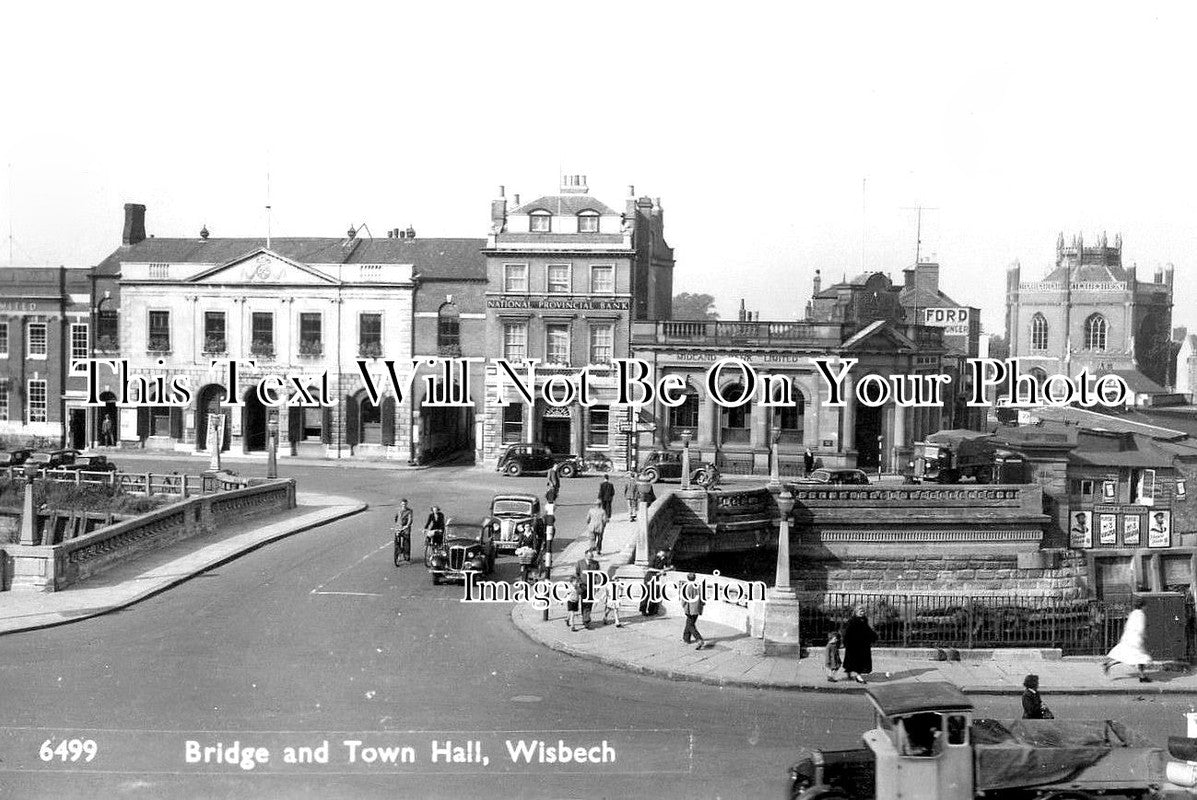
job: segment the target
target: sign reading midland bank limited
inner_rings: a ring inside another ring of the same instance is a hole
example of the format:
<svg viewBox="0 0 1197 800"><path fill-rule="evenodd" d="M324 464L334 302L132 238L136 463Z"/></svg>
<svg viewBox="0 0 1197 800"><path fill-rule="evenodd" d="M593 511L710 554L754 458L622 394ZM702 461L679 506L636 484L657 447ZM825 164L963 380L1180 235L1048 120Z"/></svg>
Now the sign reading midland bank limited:
<svg viewBox="0 0 1197 800"><path fill-rule="evenodd" d="M501 297L487 297L486 302L488 308L499 309L576 310L629 310L631 306L629 298L582 297L505 296Z"/></svg>

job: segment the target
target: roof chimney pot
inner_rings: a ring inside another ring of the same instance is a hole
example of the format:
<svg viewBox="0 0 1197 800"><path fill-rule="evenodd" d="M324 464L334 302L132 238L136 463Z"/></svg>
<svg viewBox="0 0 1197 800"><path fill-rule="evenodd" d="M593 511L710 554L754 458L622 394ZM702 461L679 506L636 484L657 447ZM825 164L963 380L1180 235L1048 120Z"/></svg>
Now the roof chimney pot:
<svg viewBox="0 0 1197 800"><path fill-rule="evenodd" d="M142 204L126 203L124 207L125 216L122 240L123 245L134 245L146 239L145 220L146 206Z"/></svg>

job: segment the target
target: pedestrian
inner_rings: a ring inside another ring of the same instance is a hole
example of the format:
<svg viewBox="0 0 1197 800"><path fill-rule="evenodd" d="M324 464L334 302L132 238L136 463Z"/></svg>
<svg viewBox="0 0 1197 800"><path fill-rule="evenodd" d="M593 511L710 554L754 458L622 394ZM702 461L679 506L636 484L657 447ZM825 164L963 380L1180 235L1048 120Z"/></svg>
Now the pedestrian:
<svg viewBox="0 0 1197 800"><path fill-rule="evenodd" d="M546 487L545 498L546 500L545 511L546 516L555 516L555 503L558 496L558 489L551 483Z"/></svg>
<svg viewBox="0 0 1197 800"><path fill-rule="evenodd" d="M570 579L566 603L567 612L566 621L566 625L572 632L576 630L574 624L575 616L579 610L581 587L581 582L579 577L576 575Z"/></svg>
<svg viewBox="0 0 1197 800"><path fill-rule="evenodd" d="M584 574L588 571L601 569L600 564L594 556L594 551L588 550L581 559L575 563L575 577L584 578Z"/></svg>
<svg viewBox="0 0 1197 800"><path fill-rule="evenodd" d="M686 618L686 622L682 638L683 642L688 645L693 640L697 640L696 650L702 650L706 643L697 627L697 621L703 610L704 604L702 599L701 588L696 582L696 574L692 572L687 575L687 582L681 586L681 594L683 610Z"/></svg>
<svg viewBox="0 0 1197 800"><path fill-rule="evenodd" d="M829 633L827 643L825 647L825 664L827 671L827 678L829 682L836 682L836 675L842 664L840 651L841 641L840 634L836 630Z"/></svg>
<svg viewBox="0 0 1197 800"><path fill-rule="evenodd" d="M598 499L601 505L607 520L610 520L612 513L612 504L615 491L613 484L610 482L608 474L604 474L603 479L598 488Z"/></svg>
<svg viewBox="0 0 1197 800"><path fill-rule="evenodd" d="M862 684L867 683L864 676L873 672L871 648L877 637L876 633L868 624L865 607L859 605L845 626L842 636L844 648L843 668L848 678Z"/></svg>
<svg viewBox="0 0 1197 800"><path fill-rule="evenodd" d="M1107 655L1103 665L1103 672L1107 674L1114 663L1119 663L1137 666L1139 681L1143 683L1152 682L1145 672L1146 666L1154 660L1145 648L1147 619L1144 611L1145 599L1138 595L1133 602L1133 609L1128 616L1120 641Z"/></svg>
<svg viewBox="0 0 1197 800"><path fill-rule="evenodd" d="M586 533L590 536L592 549L598 554L602 554L602 541L607 519L601 500L597 500L588 512L586 520Z"/></svg>
<svg viewBox="0 0 1197 800"><path fill-rule="evenodd" d="M579 602L582 622L584 628L588 630L591 628L592 610L595 598L595 594L592 582L585 574L580 578L579 587ZM598 562L594 562L592 567L588 565L588 570L599 570Z"/></svg>
<svg viewBox="0 0 1197 800"><path fill-rule="evenodd" d="M601 601L603 604L603 615L602 624L605 626L608 622L608 615L614 615L615 627L620 628L622 624L619 613L618 596L612 584L608 583L602 589L603 594Z"/></svg>
<svg viewBox="0 0 1197 800"><path fill-rule="evenodd" d="M655 492L651 483L649 483L646 489L641 496L641 500L645 503L646 507L651 507L655 500Z"/></svg>
<svg viewBox="0 0 1197 800"><path fill-rule="evenodd" d="M635 476L633 472L629 471L626 475L623 489L623 493L627 507L629 521L636 522L639 502L639 491Z"/></svg>
<svg viewBox="0 0 1197 800"><path fill-rule="evenodd" d="M114 446L113 428L112 415L106 414L102 417L101 428L101 443L105 446Z"/></svg>
<svg viewBox="0 0 1197 800"><path fill-rule="evenodd" d="M804 452L803 459L804 473L808 478L814 469L815 462L815 458L809 447L807 447Z"/></svg>
<svg viewBox="0 0 1197 800"><path fill-rule="evenodd" d="M1039 692L1039 675L1029 674L1023 680L1024 691L1022 697L1023 719L1055 719L1054 715L1048 707L1043 702Z"/></svg>

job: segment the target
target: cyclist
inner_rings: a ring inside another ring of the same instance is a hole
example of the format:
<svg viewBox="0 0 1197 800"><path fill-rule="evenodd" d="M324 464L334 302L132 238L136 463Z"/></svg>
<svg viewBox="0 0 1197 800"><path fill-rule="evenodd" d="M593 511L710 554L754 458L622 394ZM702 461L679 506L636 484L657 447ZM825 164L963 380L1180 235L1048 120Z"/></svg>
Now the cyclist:
<svg viewBox="0 0 1197 800"><path fill-rule="evenodd" d="M438 506L432 506L427 520L424 527L425 531L425 535L426 555L434 549L441 547L444 539L445 525L445 518Z"/></svg>
<svg viewBox="0 0 1197 800"><path fill-rule="evenodd" d="M401 555L405 562L411 561L411 527L413 523L414 514L408 503L407 499L400 499L399 511L395 517L395 539L394 562L398 567Z"/></svg>

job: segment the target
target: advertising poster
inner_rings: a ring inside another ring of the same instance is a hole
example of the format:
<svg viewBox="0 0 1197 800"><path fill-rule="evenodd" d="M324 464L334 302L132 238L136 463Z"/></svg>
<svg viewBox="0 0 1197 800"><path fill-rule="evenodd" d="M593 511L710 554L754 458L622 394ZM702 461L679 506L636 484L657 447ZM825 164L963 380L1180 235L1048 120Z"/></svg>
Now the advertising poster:
<svg viewBox="0 0 1197 800"><path fill-rule="evenodd" d="M1141 516L1137 515L1126 515L1123 519L1123 544L1128 545L1140 545Z"/></svg>
<svg viewBox="0 0 1197 800"><path fill-rule="evenodd" d="M1148 546L1154 548L1170 547L1171 543L1171 511L1153 511L1148 516Z"/></svg>
<svg viewBox="0 0 1197 800"><path fill-rule="evenodd" d="M1113 545L1117 544L1117 517L1113 514L1101 514L1099 517L1099 540L1101 545Z"/></svg>
<svg viewBox="0 0 1197 800"><path fill-rule="evenodd" d="M1082 511L1071 514L1070 535L1070 546L1075 549L1089 548L1093 546L1093 535L1092 522L1093 512L1089 511Z"/></svg>

